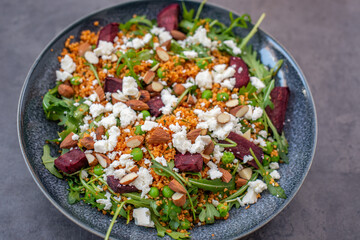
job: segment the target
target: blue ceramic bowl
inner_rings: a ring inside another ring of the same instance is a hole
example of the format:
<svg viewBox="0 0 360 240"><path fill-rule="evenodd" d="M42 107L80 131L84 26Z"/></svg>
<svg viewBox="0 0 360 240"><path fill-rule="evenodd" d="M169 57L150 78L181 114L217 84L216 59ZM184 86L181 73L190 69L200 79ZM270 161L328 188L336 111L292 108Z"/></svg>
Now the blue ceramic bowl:
<svg viewBox="0 0 360 240"><path fill-rule="evenodd" d="M87 29L96 31L100 28L93 25L93 21L99 21L101 27L111 22L123 22L131 18L133 14L146 15L151 19L156 18L157 11L170 3L162 1L137 1L119 5L96 12L79 20L68 27L47 46L36 60L25 81L20 97L18 109L18 132L21 149L26 163L34 179L47 198L65 215L80 226L99 236L104 236L112 217L104 215L87 205L82 203L71 205L67 204L67 186L66 181L56 178L46 170L41 161L42 149L45 139L52 139L57 137L57 131L60 130L56 123L46 120L42 107L42 96L55 85L55 70L59 68L57 57L61 53L66 38L70 35L79 36L81 31ZM292 56L276 41L272 37L260 30L252 39L250 43L259 54L262 62L271 67L281 58L285 61L277 77L277 85L286 80L291 92L286 118L285 133L289 143L289 164L281 166L280 173L282 177L279 182L284 189L288 198L284 200L272 196L268 193L264 193L257 203L246 210L243 208L231 210L229 219L225 221L218 221L214 224L196 228L191 231L191 236L195 239L235 239L246 235L258 229L275 217L292 199L299 189L309 170L314 154L317 136L317 123L314 102L304 76ZM145 239L157 239L156 230L137 226L133 223L126 225L124 219L119 219L112 231L112 237L116 239ZM205 5L201 17L211 17L229 25L229 11L212 5ZM197 8L200 3L186 2L187 8ZM245 36L249 30L237 29L236 35Z"/></svg>

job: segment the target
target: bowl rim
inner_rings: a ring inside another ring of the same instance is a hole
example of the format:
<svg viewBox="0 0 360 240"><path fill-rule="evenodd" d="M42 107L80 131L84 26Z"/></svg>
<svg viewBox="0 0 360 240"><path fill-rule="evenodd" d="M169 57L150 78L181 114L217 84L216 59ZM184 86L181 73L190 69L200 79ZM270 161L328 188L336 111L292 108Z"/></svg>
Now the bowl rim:
<svg viewBox="0 0 360 240"><path fill-rule="evenodd" d="M29 160L25 152L25 149L23 141L23 135L21 121L22 123L22 108L24 101L24 96L31 76L35 68L46 52L49 51L51 45L63 36L64 32L68 31L88 18L94 16L100 12L112 9L112 8L136 2L149 2L146 0L132 0L109 6L93 11L74 21L62 29L56 36L52 38L39 54L29 70L22 87L19 98L17 110L17 133L20 149L25 162L29 171L35 182L47 199L63 214L74 223L86 230L100 237L104 238L106 235L92 228L62 208L50 195L46 190L40 179L39 179L31 165ZM310 87L302 70L290 52L275 38L267 32L259 28L258 32L262 32L276 44L287 56L287 60L295 67L299 74L300 78L304 85L310 104L313 108L314 114L314 138L313 136L314 146L311 154L311 158L301 179L298 185L291 195L289 195L284 203L266 219L262 220L255 226L244 232L232 239L236 239L244 237L256 231L264 226L276 217L279 213L283 211L293 199L300 189L304 182L309 172L314 158L317 145L318 135L318 127L317 114L315 102L311 92ZM206 3L206 5L231 12L240 16L240 14L216 3ZM199 4L201 3L191 0L181 0L184 2ZM160 2L167 2L163 0L157 0ZM169 1L170 4L176 1Z"/></svg>

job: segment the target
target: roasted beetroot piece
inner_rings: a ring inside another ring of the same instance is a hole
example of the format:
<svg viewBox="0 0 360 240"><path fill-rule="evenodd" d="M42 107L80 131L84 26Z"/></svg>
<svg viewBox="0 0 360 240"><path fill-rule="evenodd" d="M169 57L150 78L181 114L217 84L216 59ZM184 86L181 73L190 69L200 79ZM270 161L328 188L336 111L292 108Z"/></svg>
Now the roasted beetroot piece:
<svg viewBox="0 0 360 240"><path fill-rule="evenodd" d="M152 98L147 102L147 104L149 107L149 111L151 115L157 117L161 115L161 113L160 108L164 106L164 103L162 101L160 96L156 96Z"/></svg>
<svg viewBox="0 0 360 240"><path fill-rule="evenodd" d="M126 193L135 192L139 191L135 186L125 185L120 184L120 180L114 178L114 176L110 175L111 176L107 176L107 183L112 190L117 193Z"/></svg>
<svg viewBox="0 0 360 240"><path fill-rule="evenodd" d="M203 156L202 158L201 154L192 154L188 153L184 154L179 153L175 155L175 167L184 172L188 171L191 172L199 172L202 170L203 164Z"/></svg>
<svg viewBox="0 0 360 240"><path fill-rule="evenodd" d="M274 105L274 109L272 109L268 106L267 108L266 106L266 112L268 115L273 124L277 130L278 133L281 134L284 124L287 105L290 93L290 91L288 87L275 87L272 91L270 95L271 97L271 101L272 101Z"/></svg>
<svg viewBox="0 0 360 240"><path fill-rule="evenodd" d="M168 6L164 8L163 8L157 16L157 22L159 27L164 27L167 31L176 30L178 27L178 17L180 9L180 8L179 4L172 4Z"/></svg>
<svg viewBox="0 0 360 240"><path fill-rule="evenodd" d="M86 167L88 166L88 162L86 157L85 155L80 149L76 148L60 156L54 161L54 165L59 169L64 172L68 174L71 174L77 171L81 170L81 168Z"/></svg>
<svg viewBox="0 0 360 240"><path fill-rule="evenodd" d="M114 22L109 24L108 24L101 29L99 35L97 45L98 45L100 40L109 42L113 42L114 38L116 37L118 32L119 32L119 24Z"/></svg>
<svg viewBox="0 0 360 240"><path fill-rule="evenodd" d="M237 143L237 147L226 148L226 150L233 152L237 159L238 158L242 160L245 155L249 155L251 156L250 148L252 149L255 155L261 163L263 156L263 152L261 148L248 140L242 136L236 133L232 132L231 131L227 138ZM251 161L246 163L256 168L258 168L257 163L256 165L255 159ZM223 141L220 142L223 143L227 143L229 142Z"/></svg>
<svg viewBox="0 0 360 240"><path fill-rule="evenodd" d="M244 86L246 87L250 80L248 68L245 62L239 57L232 57L231 56L229 65L235 67L235 72L234 76L236 80L235 86L233 87L237 88L240 88Z"/></svg>
<svg viewBox="0 0 360 240"><path fill-rule="evenodd" d="M111 92L109 93L117 92L117 90L122 91L122 79L117 78L113 77L106 77L105 79L104 92Z"/></svg>

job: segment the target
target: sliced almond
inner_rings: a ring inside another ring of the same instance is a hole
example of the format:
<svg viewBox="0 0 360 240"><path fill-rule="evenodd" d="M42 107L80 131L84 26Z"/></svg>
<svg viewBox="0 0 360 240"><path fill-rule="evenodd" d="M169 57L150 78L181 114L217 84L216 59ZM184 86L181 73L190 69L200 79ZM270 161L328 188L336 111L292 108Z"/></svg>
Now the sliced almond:
<svg viewBox="0 0 360 240"><path fill-rule="evenodd" d="M95 156L89 153L85 154L85 155L88 162L89 166L96 166L98 163L97 157L96 159Z"/></svg>
<svg viewBox="0 0 360 240"><path fill-rule="evenodd" d="M231 181L232 177L231 173L228 171L222 168L218 168L219 171L223 174L221 178L223 182L229 183Z"/></svg>
<svg viewBox="0 0 360 240"><path fill-rule="evenodd" d="M134 110L138 111L147 110L149 109L149 106L145 103L143 101L137 100L127 100L125 104Z"/></svg>
<svg viewBox="0 0 360 240"><path fill-rule="evenodd" d="M239 188L247 184L247 180L242 178L238 178L235 182L236 183L236 187Z"/></svg>
<svg viewBox="0 0 360 240"><path fill-rule="evenodd" d="M239 175L242 179L243 178L247 180L251 180L250 179L252 175L252 170L249 166L248 168L243 168L243 169L239 171Z"/></svg>
<svg viewBox="0 0 360 240"><path fill-rule="evenodd" d="M100 102L105 101L105 94L103 88L100 86L98 86L95 91L98 97L98 101Z"/></svg>
<svg viewBox="0 0 360 240"><path fill-rule="evenodd" d="M165 143L171 140L171 137L169 133L168 133L163 129L159 127L157 127L149 134L148 135L147 140L146 138L147 143L152 144L160 144Z"/></svg>
<svg viewBox="0 0 360 240"><path fill-rule="evenodd" d="M173 179L168 185L169 188L175 192L186 194L187 193L186 190L177 180Z"/></svg>
<svg viewBox="0 0 360 240"><path fill-rule="evenodd" d="M137 165L132 166L129 170L131 172L138 172L139 169Z"/></svg>
<svg viewBox="0 0 360 240"><path fill-rule="evenodd" d="M158 68L160 65L160 63L158 63L149 70L155 72Z"/></svg>
<svg viewBox="0 0 360 240"><path fill-rule="evenodd" d="M168 40L161 44L161 47L165 47L168 52L171 48L171 40L172 39Z"/></svg>
<svg viewBox="0 0 360 240"><path fill-rule="evenodd" d="M112 99L112 103L114 104L118 102L125 102L129 100L130 99L126 96L122 94L116 93L112 93L111 95Z"/></svg>
<svg viewBox="0 0 360 240"><path fill-rule="evenodd" d="M127 185L134 181L138 176L136 173L132 172L126 175L120 180L120 184L125 185Z"/></svg>
<svg viewBox="0 0 360 240"><path fill-rule="evenodd" d="M194 105L196 102L196 98L194 96L190 95L189 95L186 102L191 105Z"/></svg>
<svg viewBox="0 0 360 240"><path fill-rule="evenodd" d="M72 138L74 134L72 131L71 133L69 133L65 139L61 142L60 147L61 148L66 148L66 149L77 146L78 141L77 140L73 140Z"/></svg>
<svg viewBox="0 0 360 240"><path fill-rule="evenodd" d="M74 94L75 93L72 87L65 84L60 84L58 87L58 93L62 96L66 97L67 98L71 98Z"/></svg>
<svg viewBox="0 0 360 240"><path fill-rule="evenodd" d="M175 192L172 196L172 199L174 204L179 207L183 206L186 202L186 195L181 193L176 192L176 194Z"/></svg>
<svg viewBox="0 0 360 240"><path fill-rule="evenodd" d="M201 129L201 133L199 134L203 135L203 136L207 134L208 130L206 129Z"/></svg>
<svg viewBox="0 0 360 240"><path fill-rule="evenodd" d="M213 153L215 146L215 144L211 141L205 148L203 152L203 154L209 155Z"/></svg>
<svg viewBox="0 0 360 240"><path fill-rule="evenodd" d="M195 143L196 138L199 136L202 130L203 129L194 129L187 133L187 139L188 139L193 143Z"/></svg>
<svg viewBox="0 0 360 240"><path fill-rule="evenodd" d="M95 132L96 136L97 141L98 140L100 140L103 138L101 137L105 135L105 127L101 125L101 126L98 127Z"/></svg>
<svg viewBox="0 0 360 240"><path fill-rule="evenodd" d="M150 84L153 80L155 77L155 72L150 70L149 72L148 70L144 76L143 80L146 84Z"/></svg>
<svg viewBox="0 0 360 240"><path fill-rule="evenodd" d="M139 100L146 103L146 102L150 100L151 97L149 92L146 90L140 90L140 95L138 100Z"/></svg>
<svg viewBox="0 0 360 240"><path fill-rule="evenodd" d="M239 105L239 101L237 99L233 99L228 101L224 104L228 107L231 108L235 107Z"/></svg>
<svg viewBox="0 0 360 240"><path fill-rule="evenodd" d="M251 131L249 128L242 136L248 140L250 140L251 136Z"/></svg>
<svg viewBox="0 0 360 240"><path fill-rule="evenodd" d="M177 30L171 30L170 33L175 40L182 40L186 39L186 35L183 33Z"/></svg>
<svg viewBox="0 0 360 240"><path fill-rule="evenodd" d="M135 148L139 146L143 143L144 139L144 137L139 135L132 137L127 140L126 142L126 146L131 148Z"/></svg>
<svg viewBox="0 0 360 240"><path fill-rule="evenodd" d="M83 55L84 57L85 52L90 51L91 49L91 45L89 43L85 42L86 43L81 43L78 48L78 55L82 57Z"/></svg>
<svg viewBox="0 0 360 240"><path fill-rule="evenodd" d="M247 105L242 105L244 106L238 106L230 110L230 114L232 114L234 116L239 118L242 117L248 112L249 108Z"/></svg>
<svg viewBox="0 0 360 240"><path fill-rule="evenodd" d="M229 114L225 113L222 113L217 116L217 121L222 124L228 123L230 120L231 119Z"/></svg>
<svg viewBox="0 0 360 240"><path fill-rule="evenodd" d="M94 149L94 143L95 143L92 137L85 137L80 140L80 144L87 149Z"/></svg>
<svg viewBox="0 0 360 240"><path fill-rule="evenodd" d="M95 155L100 165L104 168L108 167L111 163L111 160L106 155L98 153L95 154Z"/></svg>
<svg viewBox="0 0 360 240"><path fill-rule="evenodd" d="M204 159L209 160L211 159L211 156L203 153L201 153L201 155Z"/></svg>
<svg viewBox="0 0 360 240"><path fill-rule="evenodd" d="M187 89L181 84L176 84L173 88L173 90L175 94L175 95L179 96Z"/></svg>
<svg viewBox="0 0 360 240"><path fill-rule="evenodd" d="M151 84L146 87L146 89L150 92L161 92L163 88L163 85L161 83L157 82L152 82Z"/></svg>
<svg viewBox="0 0 360 240"><path fill-rule="evenodd" d="M157 55L161 60L165 62L169 61L170 58L167 52L161 47L157 47L156 50Z"/></svg>

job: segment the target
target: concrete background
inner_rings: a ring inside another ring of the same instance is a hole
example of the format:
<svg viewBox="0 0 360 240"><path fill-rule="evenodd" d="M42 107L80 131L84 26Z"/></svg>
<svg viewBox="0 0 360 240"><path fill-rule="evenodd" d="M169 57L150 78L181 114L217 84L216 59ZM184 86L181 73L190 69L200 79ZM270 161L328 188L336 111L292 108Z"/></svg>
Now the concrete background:
<svg viewBox="0 0 360 240"><path fill-rule="evenodd" d="M360 219L359 183L360 177L360 125L358 121L359 116L360 64L359 66L360 44L360 0L354 0L308 0L298 1L278 0L274 1L264 0L247 1L243 0L208 0L239 13L248 12L256 20L262 12L267 12L267 18L260 27L271 34L291 52L303 70L307 78L315 100L318 115L319 135L316 155L309 174L298 194L284 211L263 228L245 238L247 239L360 239L359 223ZM77 1L65 0L59 1L37 0L30 1L12 0L2 0L0 4L0 91L0 104L2 116L0 120L1 137L0 144L1 165L0 170L0 239L100 239L70 221L51 205L36 185L26 167L19 148L16 130L16 111L20 90L30 66L47 43L65 27L75 20L93 11L122 2L118 0L87 0Z"/></svg>

